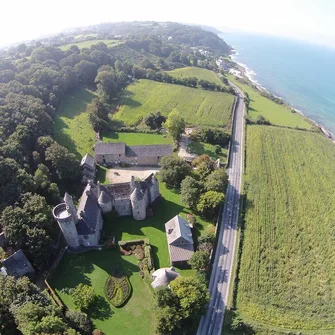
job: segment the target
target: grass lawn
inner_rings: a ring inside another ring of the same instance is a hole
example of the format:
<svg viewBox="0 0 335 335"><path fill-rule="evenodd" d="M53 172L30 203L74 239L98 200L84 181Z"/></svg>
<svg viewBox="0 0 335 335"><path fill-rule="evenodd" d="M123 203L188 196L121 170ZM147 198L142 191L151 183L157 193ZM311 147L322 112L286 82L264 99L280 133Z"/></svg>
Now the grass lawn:
<svg viewBox="0 0 335 335"><path fill-rule="evenodd" d="M219 126L224 127L230 124L234 96L226 93L214 92L191 88L179 85L162 83L149 80L140 80L134 84L129 85L125 93L123 100L123 105L115 115L114 118L128 125L135 125L139 124L144 116L151 112L159 111L166 116L175 108L181 113L187 124L195 125Z"/></svg>
<svg viewBox="0 0 335 335"><path fill-rule="evenodd" d="M247 193L244 236L237 296L237 309L245 321L263 325L266 329L267 325L286 329L307 330L314 330L313 334L323 334L323 330L335 330L335 264L334 241L335 195L335 151L334 144L321 135L309 132L265 126L247 126L247 135L246 175L245 184Z"/></svg>
<svg viewBox="0 0 335 335"><path fill-rule="evenodd" d="M55 118L54 129L54 137L57 142L67 148L79 158L80 158L87 153L93 153L93 148L95 141L95 134L88 120L88 114L86 111L87 106L95 96L94 92L87 90L89 89L82 88L64 98L60 106L57 110L57 117Z"/></svg>
<svg viewBox="0 0 335 335"><path fill-rule="evenodd" d="M166 135L157 134L135 133L130 133L120 132L118 133L112 132L104 134L103 135L103 142L124 142L128 145L140 145L163 144L172 144L173 142L172 138Z"/></svg>
<svg viewBox="0 0 335 335"><path fill-rule="evenodd" d="M307 129L312 129L312 123L305 117L298 113L292 113L291 109L284 105L280 105L261 95L259 91L246 84L244 84L239 81L232 75L227 75L228 79L230 80L238 86L245 92L248 93L250 100L248 114L252 120L256 120L259 115L263 115L265 119L271 122L271 124L276 125L290 127L294 128L297 127Z"/></svg>
<svg viewBox="0 0 335 335"><path fill-rule="evenodd" d="M61 262L51 282L51 284L65 304L71 309L75 308L70 295L60 292L64 288L73 288L80 283L84 283L93 287L95 292L98 296L98 302L88 312L89 317L91 318L96 328L101 329L106 335L119 333L122 328L122 334L129 335L155 334L155 316L153 311L154 305L154 299L152 290L140 276L136 258L133 256L122 256L118 250L105 250L103 251L93 251L82 254L66 255ZM120 267L129 278L132 288L132 293L130 298L122 308L116 308L111 305L106 298L104 289L106 280L115 267Z"/></svg>
<svg viewBox="0 0 335 335"><path fill-rule="evenodd" d="M222 153L220 154L216 154L215 151L215 145L203 142L192 141L188 146L188 150L189 149L191 153L194 153L199 155L206 154L213 159L216 160L220 158L222 164L226 162L228 150L224 148L222 148Z"/></svg>
<svg viewBox="0 0 335 335"><path fill-rule="evenodd" d="M86 40L88 41L77 42L77 43L75 42L63 45L59 47L60 49L64 51L68 50L71 46L71 45L75 45L79 47L79 49L86 48L90 48L91 46L100 42L103 42L109 47L115 46L120 44L120 41L118 40Z"/></svg>
<svg viewBox="0 0 335 335"><path fill-rule="evenodd" d="M174 77L180 78L185 77L196 77L201 80L206 80L221 86L226 87L215 72L212 71L207 69L196 67L183 67L185 68L181 68L166 72L170 75Z"/></svg>

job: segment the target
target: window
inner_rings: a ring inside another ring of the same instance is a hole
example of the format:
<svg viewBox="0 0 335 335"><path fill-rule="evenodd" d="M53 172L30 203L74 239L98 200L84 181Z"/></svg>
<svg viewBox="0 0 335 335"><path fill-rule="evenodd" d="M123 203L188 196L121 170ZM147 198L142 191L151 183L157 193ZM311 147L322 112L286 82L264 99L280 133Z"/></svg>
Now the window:
<svg viewBox="0 0 335 335"><path fill-rule="evenodd" d="M138 216L140 213L141 212L138 212Z"/></svg>

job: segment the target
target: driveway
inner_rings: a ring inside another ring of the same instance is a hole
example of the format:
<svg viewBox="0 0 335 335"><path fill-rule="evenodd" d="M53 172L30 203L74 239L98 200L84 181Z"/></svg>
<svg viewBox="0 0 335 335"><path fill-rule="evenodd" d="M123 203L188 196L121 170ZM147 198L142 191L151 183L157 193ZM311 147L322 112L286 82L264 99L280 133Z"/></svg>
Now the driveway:
<svg viewBox="0 0 335 335"><path fill-rule="evenodd" d="M114 183L130 182L132 176L142 179L143 179L152 173L156 174L159 170L159 168L149 167L131 167L129 168L113 168L108 170L107 172L107 176L106 176L108 181Z"/></svg>

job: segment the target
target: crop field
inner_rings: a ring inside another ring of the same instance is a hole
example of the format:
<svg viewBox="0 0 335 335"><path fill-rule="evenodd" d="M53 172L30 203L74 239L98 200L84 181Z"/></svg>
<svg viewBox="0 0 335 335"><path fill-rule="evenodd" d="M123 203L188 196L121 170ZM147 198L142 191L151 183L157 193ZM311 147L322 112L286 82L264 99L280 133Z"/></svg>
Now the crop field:
<svg viewBox="0 0 335 335"><path fill-rule="evenodd" d="M317 334L322 334L322 330L331 329L335 332L335 217L335 148L333 143L320 135L314 133L266 126L248 126L247 131L247 148L245 189L247 193L244 235L237 298L237 309L245 321L286 329L317 330Z"/></svg>
<svg viewBox="0 0 335 335"><path fill-rule="evenodd" d="M187 124L192 125L221 126L227 126L231 118L234 96L224 93L214 92L191 88L179 85L169 84L146 80L140 80L136 83L128 86L128 88L123 99L123 105L114 117L128 125L135 125L139 124L144 116L151 112L159 111L166 116L175 108L181 113Z"/></svg>
<svg viewBox="0 0 335 335"><path fill-rule="evenodd" d="M80 158L87 153L93 153L93 148L95 141L95 134L88 120L88 114L86 111L87 106L95 96L94 92L88 90L83 88L74 92L67 96L63 100L60 106L57 110L57 117L55 118L54 129L54 137L57 142L67 148L71 152L75 154Z"/></svg>
<svg viewBox="0 0 335 335"><path fill-rule="evenodd" d="M86 48L90 48L91 46L100 42L104 42L107 46L112 47L110 46L115 46L120 44L120 41L118 40L98 40L94 39L96 40L90 40L79 42L76 43L76 42L71 43L60 46L60 49L64 51L68 50L69 49L71 45L75 45L79 47L79 49Z"/></svg>
<svg viewBox="0 0 335 335"><path fill-rule="evenodd" d="M263 96L259 92L248 85L247 84L243 84L235 79L231 74L228 78L230 80L238 86L245 92L248 93L250 100L248 114L251 119L256 120L259 115L263 116L274 125L284 126L293 128L297 127L305 129L311 129L312 125L310 121L299 113L292 113L291 109L283 105L280 105Z"/></svg>
<svg viewBox="0 0 335 335"><path fill-rule="evenodd" d="M209 81L218 85L225 86L216 73L207 69L196 67L183 67L185 68L181 68L166 72L170 75L174 77L180 78L185 77L196 77L199 79L205 80Z"/></svg>

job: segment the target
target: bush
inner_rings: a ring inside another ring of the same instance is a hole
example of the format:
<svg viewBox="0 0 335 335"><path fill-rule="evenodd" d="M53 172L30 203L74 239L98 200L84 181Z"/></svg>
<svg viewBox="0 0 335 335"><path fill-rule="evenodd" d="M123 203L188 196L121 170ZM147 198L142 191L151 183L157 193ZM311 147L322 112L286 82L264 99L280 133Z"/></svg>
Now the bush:
<svg viewBox="0 0 335 335"><path fill-rule="evenodd" d="M83 335L90 335L92 331L92 323L91 321L85 313L80 312L72 310L68 310L65 315L68 322L70 326L79 332Z"/></svg>
<svg viewBox="0 0 335 335"><path fill-rule="evenodd" d="M81 310L86 310L94 301L96 297L93 288L87 285L80 283L74 290L72 294L72 299L75 305Z"/></svg>
<svg viewBox="0 0 335 335"><path fill-rule="evenodd" d="M125 276L117 275L119 276L111 276L106 280L105 291L107 297L110 301L114 307L119 307L123 305L127 300L130 296L131 292L131 286L129 281L127 277Z"/></svg>

